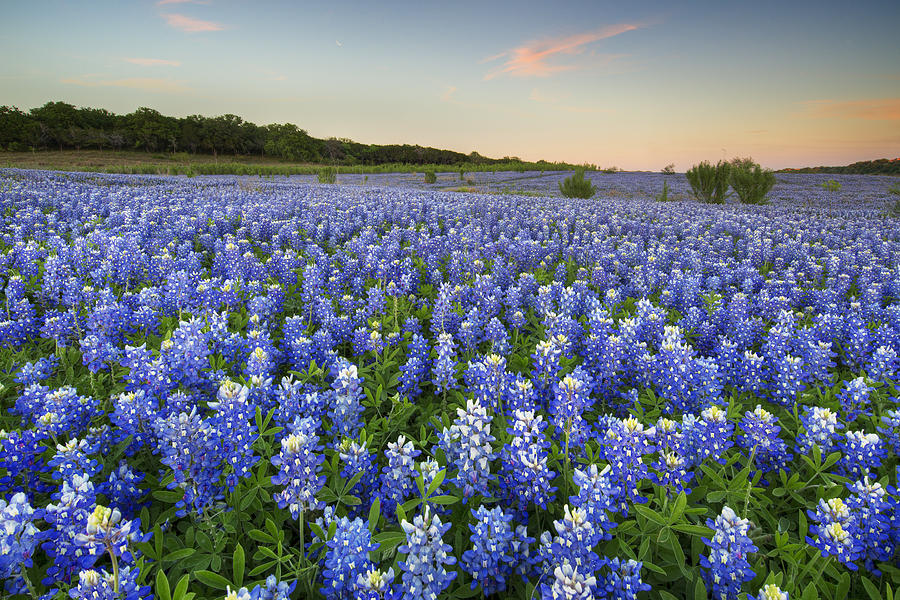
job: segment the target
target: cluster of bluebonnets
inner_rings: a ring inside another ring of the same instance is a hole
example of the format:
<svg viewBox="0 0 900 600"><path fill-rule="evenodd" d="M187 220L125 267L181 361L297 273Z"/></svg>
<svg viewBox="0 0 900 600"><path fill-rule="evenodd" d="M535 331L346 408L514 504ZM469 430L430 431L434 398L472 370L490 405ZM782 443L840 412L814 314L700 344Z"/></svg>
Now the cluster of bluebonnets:
<svg viewBox="0 0 900 600"><path fill-rule="evenodd" d="M900 364L900 221L885 218L876 202L882 191L867 179L843 178L842 200L827 197L814 177L793 176L786 188L819 200L754 208L654 202L641 174L632 193L578 200L214 178L195 179L59 174L8 170L0 174L1 345L0 570L7 594L47 598L405 599L488 596L578 600L689 597L782 599L892 594L897 587L899 410L895 384Z"/></svg>

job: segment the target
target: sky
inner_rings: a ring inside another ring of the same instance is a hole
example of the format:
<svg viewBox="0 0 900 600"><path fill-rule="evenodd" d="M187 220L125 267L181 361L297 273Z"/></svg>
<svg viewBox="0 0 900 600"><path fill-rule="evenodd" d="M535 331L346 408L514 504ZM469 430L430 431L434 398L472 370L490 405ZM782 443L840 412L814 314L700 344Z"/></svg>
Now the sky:
<svg viewBox="0 0 900 600"><path fill-rule="evenodd" d="M445 2L157 0L35 0L27 3L5 0L0 35L0 104L29 109L54 99L126 114L143 105L173 116L234 114L258 124L293 122L317 137L343 137L366 143L411 143L499 157L512 156L656 171L673 162L680 171L701 160L750 156L768 168L846 164L859 160L900 156L900 2L767 2L694 1L680 2Z"/></svg>

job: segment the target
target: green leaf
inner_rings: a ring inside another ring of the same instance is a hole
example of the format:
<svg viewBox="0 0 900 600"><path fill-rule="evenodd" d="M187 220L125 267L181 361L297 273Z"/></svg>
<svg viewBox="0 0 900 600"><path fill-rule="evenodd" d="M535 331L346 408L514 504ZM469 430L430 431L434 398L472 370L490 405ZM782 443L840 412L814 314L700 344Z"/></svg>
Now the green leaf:
<svg viewBox="0 0 900 600"><path fill-rule="evenodd" d="M860 578L866 591L868 595L871 600L884 600L877 586L868 578L864 576Z"/></svg>
<svg viewBox="0 0 900 600"><path fill-rule="evenodd" d="M407 521L407 517L405 511L402 506L398 504L395 509L396 515L398 519L398 522L403 523L401 522Z"/></svg>
<svg viewBox="0 0 900 600"><path fill-rule="evenodd" d="M444 480L446 475L446 469L442 469L436 474L427 491L427 496L431 496L438 488Z"/></svg>
<svg viewBox="0 0 900 600"><path fill-rule="evenodd" d="M218 574L207 570L199 570L194 573L196 577L201 583L218 590L225 590L230 586L230 582L225 578Z"/></svg>
<svg viewBox="0 0 900 600"><path fill-rule="evenodd" d="M246 533L250 538L258 542L266 544L273 543L276 541L270 535L258 529L254 529Z"/></svg>
<svg viewBox="0 0 900 600"><path fill-rule="evenodd" d="M171 594L168 580L164 572L160 569L157 573L155 590L156 592L156 596L161 600L171 600Z"/></svg>
<svg viewBox="0 0 900 600"><path fill-rule="evenodd" d="M819 597L818 592L813 582L810 582L805 588L801 596L801 600L818 600Z"/></svg>
<svg viewBox="0 0 900 600"><path fill-rule="evenodd" d="M196 549L192 548L181 548L183 549L176 550L169 553L161 560L171 562L181 561L195 554Z"/></svg>
<svg viewBox="0 0 900 600"><path fill-rule="evenodd" d="M708 594L704 583L702 577L697 577L695 581L694 592L694 600L708 600Z"/></svg>
<svg viewBox="0 0 900 600"><path fill-rule="evenodd" d="M380 516L380 499L376 497L370 508L368 516L368 528L371 534L373 533L377 527Z"/></svg>
<svg viewBox="0 0 900 600"><path fill-rule="evenodd" d="M240 543L238 543L235 548L233 553L232 572L234 582L238 588L242 587L245 567L245 553Z"/></svg>
<svg viewBox="0 0 900 600"><path fill-rule="evenodd" d="M636 512L645 518L663 527L667 526L667 522L662 516L645 505L635 504L634 508Z"/></svg>
<svg viewBox="0 0 900 600"><path fill-rule="evenodd" d="M430 503L442 505L451 505L459 502L459 498L455 496L449 495L441 495L429 498L428 497L428 502Z"/></svg>
<svg viewBox="0 0 900 600"><path fill-rule="evenodd" d="M184 574L178 582L173 593L172 600L183 600L186 593L190 578L190 574Z"/></svg>

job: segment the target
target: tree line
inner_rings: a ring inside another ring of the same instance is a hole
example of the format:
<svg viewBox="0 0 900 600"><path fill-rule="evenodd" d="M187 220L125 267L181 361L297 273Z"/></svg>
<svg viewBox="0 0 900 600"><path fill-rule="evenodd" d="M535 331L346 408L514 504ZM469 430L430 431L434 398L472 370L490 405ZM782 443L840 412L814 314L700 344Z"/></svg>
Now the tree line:
<svg viewBox="0 0 900 600"><path fill-rule="evenodd" d="M154 109L142 107L129 114L117 115L105 109L80 107L57 100L24 112L15 106L0 106L0 150L17 151L83 149L110 150L138 150L150 152L183 152L219 155L253 155L275 157L285 161L353 165L373 165L393 163L440 165L487 164L522 161L516 157L497 159L484 157L475 152L468 154L453 151L407 144L380 145L359 143L345 138L317 139L293 123L257 125L232 114L210 117L195 115L180 118L164 115ZM538 161L538 168L567 168L571 165Z"/></svg>
<svg viewBox="0 0 900 600"><path fill-rule="evenodd" d="M778 172L797 173L847 174L867 174L900 175L900 158L891 159L883 158L881 159L856 162L846 166L823 166L799 168L787 168Z"/></svg>

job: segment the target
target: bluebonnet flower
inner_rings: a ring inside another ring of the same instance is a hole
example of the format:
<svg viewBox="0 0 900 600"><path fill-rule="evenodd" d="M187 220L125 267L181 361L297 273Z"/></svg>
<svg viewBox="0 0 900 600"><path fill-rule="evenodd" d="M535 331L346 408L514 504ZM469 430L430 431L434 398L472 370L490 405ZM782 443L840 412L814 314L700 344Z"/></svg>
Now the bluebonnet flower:
<svg viewBox="0 0 900 600"><path fill-rule="evenodd" d="M91 569L79 571L78 585L70 590L69 595L73 600L147 600L153 597L150 586L141 586L136 583L140 573L136 567L129 565L119 569L117 575L104 571L98 571Z"/></svg>
<svg viewBox="0 0 900 600"><path fill-rule="evenodd" d="M4 494L8 491L25 491L29 494L49 491L49 487L40 480L40 474L50 470L41 456L46 449L43 442L47 437L46 433L30 429L8 431L0 430L0 468L5 469L5 475L0 478L0 493Z"/></svg>
<svg viewBox="0 0 900 600"><path fill-rule="evenodd" d="M464 374L464 381L469 391L473 393L474 399L484 406L493 408L495 412L501 413L503 398L509 376L506 370L506 360L499 355L491 354L482 360L470 362Z"/></svg>
<svg viewBox="0 0 900 600"><path fill-rule="evenodd" d="M403 572L403 600L436 600L439 594L445 590L456 577L456 571L447 571L446 567L456 564L456 559L449 553L453 547L443 543L442 537L450 528L450 523L443 524L438 515L432 515L429 507L426 506L423 513L415 516L412 523L405 520L400 524L406 536L406 543L398 547L398 552L407 555L406 560L398 563Z"/></svg>
<svg viewBox="0 0 900 600"><path fill-rule="evenodd" d="M803 430L797 437L797 454L808 454L811 450L813 445L818 445L824 456L833 451L836 444L837 430L844 427L838 422L836 413L827 408L804 406L800 419Z"/></svg>
<svg viewBox="0 0 900 600"><path fill-rule="evenodd" d="M401 593L391 587L395 577L393 569L389 568L386 572L380 570L373 567L364 573L359 575L357 579L357 597L361 600L399 600L401 597Z"/></svg>
<svg viewBox="0 0 900 600"><path fill-rule="evenodd" d="M900 454L900 410L888 410L882 417L882 421L887 427L878 427L877 430L886 441L895 454Z"/></svg>
<svg viewBox="0 0 900 600"><path fill-rule="evenodd" d="M568 561L555 568L550 579L541 584L541 600L594 600L597 583L597 579L591 574L585 575L585 570L575 567Z"/></svg>
<svg viewBox="0 0 900 600"><path fill-rule="evenodd" d="M127 516L133 516L140 507L140 500L146 493L138 486L144 479L145 475L139 471L133 470L125 460L121 460L117 468L112 470L106 483L100 486L98 492L105 496Z"/></svg>
<svg viewBox="0 0 900 600"><path fill-rule="evenodd" d="M541 536L541 547L540 551L545 567L545 572L552 570L557 566L569 564L581 572L594 574L603 566L603 560L593 549L604 537L604 531L594 527L585 510L581 508L571 508L567 503L564 507L564 515L562 519L554 521L553 525L556 532L555 536L551 536L551 532L544 532Z"/></svg>
<svg viewBox="0 0 900 600"><path fill-rule="evenodd" d="M372 567L368 554L378 548L378 544L373 544L368 527L360 518L349 520L346 516L335 520L336 526L334 535L326 542L327 550L323 568L324 586L321 591L329 599L338 600L353 598L358 578Z"/></svg>
<svg viewBox="0 0 900 600"><path fill-rule="evenodd" d="M627 511L626 493L612 477L612 469L608 466L601 469L595 464L589 464L583 470L576 468L573 475L573 482L578 488L577 495L569 497L573 507L583 510L586 519L590 522L598 539L611 539L610 531L617 525L611 520L611 515L616 512L623 512Z"/></svg>
<svg viewBox="0 0 900 600"><path fill-rule="evenodd" d="M505 398L505 406L508 413L513 414L516 410L533 411L537 409L536 394L534 386L531 380L523 377L517 374L514 379L512 378L508 381Z"/></svg>
<svg viewBox="0 0 900 600"><path fill-rule="evenodd" d="M588 427L582 415L592 405L589 398L590 386L587 374L577 368L573 373L564 377L553 389L554 394L550 409L554 424L559 432L564 435L566 456L568 456L570 447L581 447L588 438Z"/></svg>
<svg viewBox="0 0 900 600"><path fill-rule="evenodd" d="M860 558L866 568L876 577L881 575L875 564L879 562L889 562L893 556L896 548L896 512L899 505L894 488L885 489L879 482L870 482L868 476L846 487L852 492L846 503L854 521L854 525L851 529L857 538L857 545L860 549Z"/></svg>
<svg viewBox="0 0 900 600"><path fill-rule="evenodd" d="M122 559L128 563L134 563L137 557L132 550L132 544L147 541L151 535L142 533L140 529L140 519L123 520L118 509L96 504L86 520L84 532L78 533L75 537L75 543L84 547L88 555L97 556L107 552L111 555Z"/></svg>
<svg viewBox="0 0 900 600"><path fill-rule="evenodd" d="M43 357L33 362L26 362L17 372L15 378L15 382L26 387L40 382L52 376L59 364L59 359L54 355L47 357Z"/></svg>
<svg viewBox="0 0 900 600"><path fill-rule="evenodd" d="M274 575L269 575L265 581L265 586L258 586L254 589L258 594L258 600L289 600L290 596L296 587L297 582L296 580L290 583L283 581L278 581Z"/></svg>
<svg viewBox="0 0 900 600"><path fill-rule="evenodd" d="M420 385L427 380L429 364L428 351L428 344L424 337L416 333L414 333L408 345L406 362L400 366L399 392L413 399L417 398L421 393Z"/></svg>
<svg viewBox="0 0 900 600"><path fill-rule="evenodd" d="M74 438L63 444L57 444L57 452L48 462L48 466L55 469L53 479L70 479L74 475L86 475L89 479L101 471L100 462L88 456L96 453L98 449L84 440Z"/></svg>
<svg viewBox="0 0 900 600"><path fill-rule="evenodd" d="M713 597L722 600L737 600L742 584L753 579L754 573L747 559L749 554L757 552L758 548L752 542L747 535L750 528L750 522L737 516L733 510L726 506L715 520L707 519L707 526L715 531L712 539L702 538L709 549L709 555L700 555L701 572Z"/></svg>
<svg viewBox="0 0 900 600"><path fill-rule="evenodd" d="M491 443L495 440L490 431L493 417L489 415L484 407L475 400L469 399L465 409L457 407L457 417L450 428L445 428L439 436L439 444L445 453L448 462L457 468L455 483L463 492L464 502L474 494L478 493L484 496L490 496L489 485L493 478L491 474L491 463L497 456L492 450Z"/></svg>
<svg viewBox="0 0 900 600"><path fill-rule="evenodd" d="M0 579L5 580L5 588L7 592L14 595L27 592L22 572L32 566L32 559L39 540L39 530L34 524L35 520L41 516L41 512L33 510L24 493L18 491L8 502L0 497Z"/></svg>
<svg viewBox="0 0 900 600"><path fill-rule="evenodd" d="M488 510L484 505L472 510L472 515L476 520L476 524L470 524L472 548L462 554L462 566L472 577L472 590L481 585L484 595L490 595L506 590L506 579L513 573L517 557L513 555L513 541L519 532L514 533L510 525L514 515L505 512L499 507ZM528 538L519 542L527 545L535 540Z"/></svg>
<svg viewBox="0 0 900 600"><path fill-rule="evenodd" d="M509 502L516 507L520 514L527 512L528 507L535 505L546 509L553 500L556 489L551 483L557 474L547 466L548 452L550 445L544 433L548 423L539 415L535 415L534 411L514 410L511 426L506 429L511 438L501 451L501 469L499 481Z"/></svg>
<svg viewBox="0 0 900 600"><path fill-rule="evenodd" d="M98 556L86 553L81 545L77 543L76 538L85 531L87 522L96 503L96 494L93 485L87 477L75 475L69 480L64 480L54 503L48 504L43 514L44 519L51 527L45 534L41 546L54 563L48 568L44 583L49 586L55 582L68 582L78 571L92 567Z"/></svg>
<svg viewBox="0 0 900 600"><path fill-rule="evenodd" d="M457 387L456 368L455 345L452 335L446 333L442 333L438 336L437 349L438 356L433 365L432 372L433 382L438 392L444 393L449 390Z"/></svg>
<svg viewBox="0 0 900 600"><path fill-rule="evenodd" d="M842 455L837 464L837 470L839 474L853 478L858 478L881 466L883 460L888 455L883 442L877 434L860 431L848 431L839 445Z"/></svg>
<svg viewBox="0 0 900 600"><path fill-rule="evenodd" d="M602 586L608 600L636 600L640 591L650 591L651 585L643 583L641 576L642 563L633 559L625 560L614 558L607 561L608 572L605 577Z"/></svg>
<svg viewBox="0 0 900 600"><path fill-rule="evenodd" d="M324 505L315 498L323 486L326 478L319 475L325 458L316 431L319 424L313 419L308 417L299 420L292 434L281 440L281 451L278 456L273 456L270 461L279 469L278 474L272 477L272 483L277 486L285 486L285 489L275 493L274 498L280 509L288 508L293 518L298 520L300 512L320 509Z"/></svg>
<svg viewBox="0 0 900 600"><path fill-rule="evenodd" d="M752 458L752 462L763 473L775 472L786 467L792 456L787 449L787 445L778 435L781 429L777 422L777 418L759 405L752 411L747 411L740 424L743 433L739 434L736 438L739 446L745 450L747 457Z"/></svg>
<svg viewBox="0 0 900 600"><path fill-rule="evenodd" d="M127 450L131 455L142 447L157 443L153 424L157 416L158 408L158 401L143 390L139 390L115 395L112 399L114 410L109 417L111 422L119 431L122 437L132 436L132 441Z"/></svg>
<svg viewBox="0 0 900 600"><path fill-rule="evenodd" d="M342 463L341 477L349 481L353 479L356 475L361 474L360 478L351 489L349 493L360 499L360 504L350 508L352 514L366 511L371 503L371 496L377 491L376 484L378 477L378 467L375 461L375 457L366 446L367 442L360 443L344 438L338 448L339 456Z"/></svg>
<svg viewBox="0 0 900 600"><path fill-rule="evenodd" d="M665 486L669 495L677 495L683 491L688 495L692 491L687 486L694 477L694 472L689 470L690 466L689 462L675 451L669 450L662 450L651 466L650 477L656 485Z"/></svg>
<svg viewBox="0 0 900 600"><path fill-rule="evenodd" d="M841 409L844 414L846 422L851 422L861 415L871 416L871 412L868 408L869 397L874 388L867 385L865 377L857 377L857 378L843 382L842 388L838 396L841 405Z"/></svg>
<svg viewBox="0 0 900 600"><path fill-rule="evenodd" d="M337 440L344 436L355 438L362 426L360 416L364 409L360 402L363 395L362 380L358 375L358 371L356 366L346 361L339 362L336 377L332 385L335 392L332 407L328 414L332 422L332 434Z"/></svg>
<svg viewBox="0 0 900 600"><path fill-rule="evenodd" d="M645 430L643 424L633 417L622 420L612 417L607 420L608 427L604 435L600 440L604 458L608 461L611 468L610 475L631 502L646 502L640 491L640 482L648 476L648 468L642 457L655 451L653 444L655 433L653 429Z"/></svg>
<svg viewBox="0 0 900 600"><path fill-rule="evenodd" d="M402 504L408 497L414 488L413 478L415 471L415 459L421 452L414 448L412 441L407 441L404 435L400 435L395 443L389 443L385 454L388 460L388 465L383 469L381 477L381 486L378 493L381 500L381 507L386 515L393 515L398 504Z"/></svg>
<svg viewBox="0 0 900 600"><path fill-rule="evenodd" d="M897 370L900 365L900 359L896 349L891 347L882 345L877 348L869 360L867 367L867 372L873 381L882 383L886 383L897 378Z"/></svg>
<svg viewBox="0 0 900 600"><path fill-rule="evenodd" d="M834 556L849 569L856 570L855 562L860 556L863 550L860 546L856 533L856 523L849 507L841 498L833 498L828 500L820 499L815 512L807 509L807 513L816 524L810 525L810 534L817 536L815 540L809 536L805 537L807 543L819 549L823 556Z"/></svg>
<svg viewBox="0 0 900 600"><path fill-rule="evenodd" d="M782 591L776 584L765 584L760 590L757 596L750 597L750 600L789 600L789 596L787 592Z"/></svg>

